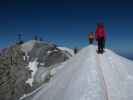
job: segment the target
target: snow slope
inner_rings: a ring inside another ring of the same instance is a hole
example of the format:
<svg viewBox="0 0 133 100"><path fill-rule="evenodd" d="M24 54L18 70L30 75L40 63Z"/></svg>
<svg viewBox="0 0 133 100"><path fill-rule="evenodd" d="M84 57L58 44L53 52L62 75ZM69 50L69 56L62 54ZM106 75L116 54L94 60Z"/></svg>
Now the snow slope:
<svg viewBox="0 0 133 100"><path fill-rule="evenodd" d="M96 47L94 46L88 46L80 51L76 56L74 56L69 60L62 65L61 64L60 69L58 69L56 73L49 83L44 85L36 92L34 92L24 99L25 100L132 100L133 96L133 62L120 56L119 56L111 51L106 49L106 52L102 55L98 55L96 52Z"/></svg>
<svg viewBox="0 0 133 100"><path fill-rule="evenodd" d="M31 62L30 61L28 66L29 70L33 71L31 73L31 78L30 78L25 82L27 83L31 86L32 86L34 81L34 77L38 69L37 65L38 67L38 64L37 59L34 60L36 61Z"/></svg>

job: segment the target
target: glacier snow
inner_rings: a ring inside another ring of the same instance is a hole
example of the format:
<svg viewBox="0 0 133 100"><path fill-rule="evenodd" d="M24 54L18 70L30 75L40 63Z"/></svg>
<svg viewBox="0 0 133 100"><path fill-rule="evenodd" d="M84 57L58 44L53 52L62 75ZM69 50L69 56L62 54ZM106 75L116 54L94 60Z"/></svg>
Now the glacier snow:
<svg viewBox="0 0 133 100"><path fill-rule="evenodd" d="M29 95L25 96L24 100L132 100L133 96L133 62L125 58L118 55L110 50L106 49L104 54L97 55L96 51L96 47L91 45L90 45L81 50L80 52L58 67L57 66L58 69L52 78L48 83L41 86L38 91L35 91Z"/></svg>

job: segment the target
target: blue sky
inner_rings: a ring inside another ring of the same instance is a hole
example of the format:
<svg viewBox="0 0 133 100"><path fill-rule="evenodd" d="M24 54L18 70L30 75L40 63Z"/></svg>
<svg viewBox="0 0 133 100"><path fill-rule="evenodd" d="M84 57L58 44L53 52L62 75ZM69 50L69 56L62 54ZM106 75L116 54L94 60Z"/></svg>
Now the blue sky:
<svg viewBox="0 0 133 100"><path fill-rule="evenodd" d="M17 38L17 34L22 32L23 34L23 39L26 40L31 39L35 34L44 38L44 40L54 42L58 44L58 45L72 47L79 47L88 45L87 36L88 33L92 31L95 32L97 22L104 22L107 34L107 47L121 53L133 54L133 19L132 21L133 15L133 4L132 2L127 0L123 1L119 1L113 0L110 1L106 0L107 1L101 0L90 0L92 1L86 0L2 0L4 1L0 1L0 46L1 48L13 43Z"/></svg>

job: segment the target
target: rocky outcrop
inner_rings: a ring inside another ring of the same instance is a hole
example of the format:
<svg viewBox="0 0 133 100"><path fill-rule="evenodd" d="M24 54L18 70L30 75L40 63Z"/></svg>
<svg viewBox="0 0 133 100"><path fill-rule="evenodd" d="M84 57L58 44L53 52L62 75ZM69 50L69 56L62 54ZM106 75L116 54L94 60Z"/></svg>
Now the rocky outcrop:
<svg viewBox="0 0 133 100"><path fill-rule="evenodd" d="M26 82L31 76L32 71L26 66L28 66L30 62L34 61L36 59L39 64L37 66L39 70L36 72L40 73L40 69L46 71L50 69L49 67L53 65L59 66L57 65L69 59L69 57L59 49L53 44L41 42L39 41L31 40L21 45L19 44L18 46L18 44L5 49L4 52L5 53L1 53L0 60L0 100L17 100L22 96L25 94L30 92L38 86L41 84L39 82L39 84L37 83L38 81L35 82L35 86L32 87L27 83ZM46 80L48 79L45 76ZM48 76L50 75L45 75ZM42 68L39 68L40 67ZM37 76L38 78L38 75Z"/></svg>
<svg viewBox="0 0 133 100"><path fill-rule="evenodd" d="M55 64L63 62L68 59L67 55L64 54L61 50L57 48L55 44L41 43L36 42L33 47L31 51L29 53L29 60L32 61L37 58L39 63L45 63L43 65L44 67L48 67Z"/></svg>
<svg viewBox="0 0 133 100"><path fill-rule="evenodd" d="M25 93L30 91L30 88L28 84L25 84L25 82L28 78L29 76L30 78L30 72L27 68L26 65L27 67L27 62L25 62L23 58L24 54L25 53L21 51L20 47L16 45L17 46L13 46L7 49L7 52L5 56L0 57L0 100L16 100Z"/></svg>

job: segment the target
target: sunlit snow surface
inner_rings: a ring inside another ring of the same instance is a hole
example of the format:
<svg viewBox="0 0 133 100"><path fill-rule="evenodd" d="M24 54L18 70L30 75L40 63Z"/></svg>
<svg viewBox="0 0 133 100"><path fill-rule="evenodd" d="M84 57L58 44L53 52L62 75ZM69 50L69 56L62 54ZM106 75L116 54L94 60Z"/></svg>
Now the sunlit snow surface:
<svg viewBox="0 0 133 100"><path fill-rule="evenodd" d="M132 100L133 96L133 62L124 58L120 56L119 56L111 51L106 49L106 52L102 55L98 55L96 52L96 47L94 46L88 46L80 51L77 55L74 56L69 60L60 66L54 75L50 82L44 85L36 92L34 92L25 98L24 100Z"/></svg>
<svg viewBox="0 0 133 100"><path fill-rule="evenodd" d="M29 62L29 63L28 67L31 72L32 70L31 74L31 78L30 78L25 82L27 83L31 86L32 86L34 81L34 77L38 69L37 65L38 67L38 64L37 59L33 60L35 61Z"/></svg>

